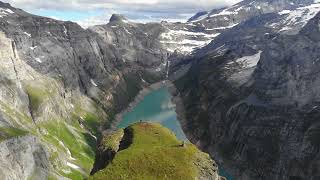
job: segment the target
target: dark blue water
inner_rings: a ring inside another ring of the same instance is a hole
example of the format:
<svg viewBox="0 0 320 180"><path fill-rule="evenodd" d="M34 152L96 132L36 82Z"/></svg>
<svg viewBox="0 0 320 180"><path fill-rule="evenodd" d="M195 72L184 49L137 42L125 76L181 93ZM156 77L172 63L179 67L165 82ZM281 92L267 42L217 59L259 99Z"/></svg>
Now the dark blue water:
<svg viewBox="0 0 320 180"><path fill-rule="evenodd" d="M222 168L221 167L220 165L219 168L219 175L227 178L227 180L235 180L235 178L234 178L229 174Z"/></svg>

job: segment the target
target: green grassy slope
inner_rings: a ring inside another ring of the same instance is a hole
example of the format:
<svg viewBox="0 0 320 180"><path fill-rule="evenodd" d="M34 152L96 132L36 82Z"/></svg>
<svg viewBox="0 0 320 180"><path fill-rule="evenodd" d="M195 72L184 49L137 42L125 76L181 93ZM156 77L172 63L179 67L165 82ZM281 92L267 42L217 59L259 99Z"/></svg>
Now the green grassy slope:
<svg viewBox="0 0 320 180"><path fill-rule="evenodd" d="M192 144L187 143L183 147L181 141L177 140L176 136L169 130L163 127L159 124L149 123L137 123L125 129L125 133L129 131L133 134L132 140L132 144L127 148L118 152L110 164L104 169L98 172L89 178L93 180L106 179L183 179L185 180L190 179L194 179L199 177L199 167L210 168L212 167L211 161L207 161L205 160L210 159L208 155L200 151ZM107 138L103 141L106 145L110 145ZM110 138L110 142L114 140L114 138ZM203 165L198 166L199 163Z"/></svg>

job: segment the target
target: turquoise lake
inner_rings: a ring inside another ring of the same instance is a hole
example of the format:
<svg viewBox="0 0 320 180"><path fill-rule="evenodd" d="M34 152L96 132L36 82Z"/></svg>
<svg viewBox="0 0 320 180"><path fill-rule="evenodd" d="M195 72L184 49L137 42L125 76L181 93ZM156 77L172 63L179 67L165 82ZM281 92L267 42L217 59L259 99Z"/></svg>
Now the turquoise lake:
<svg viewBox="0 0 320 180"><path fill-rule="evenodd" d="M121 121L118 125L118 128L124 128L136 122L139 122L140 120L152 122L157 122L168 128L174 132L179 139L183 140L187 140L186 136L185 136L177 117L175 110L175 105L171 102L171 97L168 88L164 87L157 90L152 91L152 92L145 96L143 100L139 103L137 105L132 111L124 115Z"/></svg>
<svg viewBox="0 0 320 180"><path fill-rule="evenodd" d="M171 100L171 95L167 87L164 87L153 91L146 95L143 100L139 103L137 105L132 111L124 115L121 121L116 128L125 128L130 125L141 120L146 121L153 122L157 122L168 128L173 131L176 135L178 139L188 141L181 127L180 123L177 118L175 110L175 106ZM236 180L220 167L220 175L224 176L229 180Z"/></svg>

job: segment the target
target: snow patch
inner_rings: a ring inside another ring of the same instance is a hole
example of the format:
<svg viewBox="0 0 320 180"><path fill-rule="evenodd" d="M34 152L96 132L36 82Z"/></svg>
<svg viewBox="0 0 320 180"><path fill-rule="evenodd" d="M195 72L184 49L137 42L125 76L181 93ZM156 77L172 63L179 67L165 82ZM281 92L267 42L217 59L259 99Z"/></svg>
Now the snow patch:
<svg viewBox="0 0 320 180"><path fill-rule="evenodd" d="M259 62L262 51L259 51L258 53L251 56L245 56L234 61L228 63L229 65L235 63L233 62L244 64L246 68L251 68L257 66L258 62Z"/></svg>
<svg viewBox="0 0 320 180"><path fill-rule="evenodd" d="M96 87L98 86L94 81L93 79L90 79L91 84Z"/></svg>
<svg viewBox="0 0 320 180"><path fill-rule="evenodd" d="M124 27L125 32L129 34L133 34L127 30L128 29Z"/></svg>
<svg viewBox="0 0 320 180"><path fill-rule="evenodd" d="M82 169L80 167L72 163L68 162L67 161L66 165L74 169Z"/></svg>
<svg viewBox="0 0 320 180"><path fill-rule="evenodd" d="M5 9L5 13L6 12L10 14L11 14L15 13L13 11L9 9Z"/></svg>
<svg viewBox="0 0 320 180"><path fill-rule="evenodd" d="M237 24L232 24L228 26L223 27L219 27L210 29L204 29L206 30L210 30L208 31L213 30L220 30L229 29L234 27L238 25L240 23L235 23Z"/></svg>
<svg viewBox="0 0 320 180"><path fill-rule="evenodd" d="M42 60L39 58L35 58L35 59L38 63L42 63Z"/></svg>
<svg viewBox="0 0 320 180"><path fill-rule="evenodd" d="M121 21L124 23L130 23L128 20L124 19Z"/></svg>
<svg viewBox="0 0 320 180"><path fill-rule="evenodd" d="M11 11L13 10L7 9L0 8L0 18L7 16L10 14L13 14L15 12Z"/></svg>
<svg viewBox="0 0 320 180"><path fill-rule="evenodd" d="M294 10L284 10L278 13L280 15L285 16L285 18L279 23L274 23L268 26L273 27L281 28L279 32L287 31L292 29L292 28L296 26L300 27L304 27L310 19L312 19L320 10L320 3L314 3L316 4L307 5L309 6L300 7Z"/></svg>
<svg viewBox="0 0 320 180"><path fill-rule="evenodd" d="M31 34L30 34L26 32L22 32L29 37L31 37Z"/></svg>
<svg viewBox="0 0 320 180"><path fill-rule="evenodd" d="M226 9L222 11L219 13L211 15L209 16L212 17L222 16L231 15L235 15L239 13L236 11L229 11L229 7L228 9Z"/></svg>
<svg viewBox="0 0 320 180"><path fill-rule="evenodd" d="M284 10L278 13L280 15L288 14L292 12L289 10Z"/></svg>
<svg viewBox="0 0 320 180"><path fill-rule="evenodd" d="M63 25L64 33L67 37L68 33L67 35L68 31L67 28Z"/></svg>
<svg viewBox="0 0 320 180"><path fill-rule="evenodd" d="M73 158L71 153L69 149L69 148L66 147L64 143L57 138L56 138L61 146L66 149L67 153L69 157L69 159L73 160L77 160L74 158Z"/></svg>
<svg viewBox="0 0 320 180"><path fill-rule="evenodd" d="M38 47L36 46L32 47L29 48L32 50L34 50Z"/></svg>
<svg viewBox="0 0 320 180"><path fill-rule="evenodd" d="M212 34L208 34L201 32L197 32L182 30L169 30L166 32L161 34L160 38L160 42L166 46L167 47L165 47L168 51L173 52L176 50L186 53L190 53L191 52L197 48L203 47L209 44L215 37L219 35L219 33Z"/></svg>

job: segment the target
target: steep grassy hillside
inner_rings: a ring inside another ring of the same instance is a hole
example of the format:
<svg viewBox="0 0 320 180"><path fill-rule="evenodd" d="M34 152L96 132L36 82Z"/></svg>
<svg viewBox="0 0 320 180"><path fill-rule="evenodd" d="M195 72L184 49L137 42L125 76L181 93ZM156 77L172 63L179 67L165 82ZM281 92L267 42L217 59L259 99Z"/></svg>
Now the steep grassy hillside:
<svg viewBox="0 0 320 180"><path fill-rule="evenodd" d="M208 179L219 179L217 172L218 169L214 161L210 159L209 155L200 151L193 144L180 142L176 137L173 132L159 124L151 123L136 123L123 130L119 130L105 137L100 147L100 151L109 152L116 152L112 158L112 156L107 159L110 163L104 168L93 175L88 179L162 179L199 179L203 178Z"/></svg>

